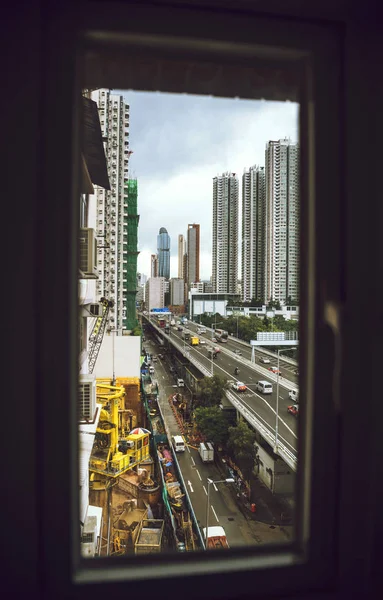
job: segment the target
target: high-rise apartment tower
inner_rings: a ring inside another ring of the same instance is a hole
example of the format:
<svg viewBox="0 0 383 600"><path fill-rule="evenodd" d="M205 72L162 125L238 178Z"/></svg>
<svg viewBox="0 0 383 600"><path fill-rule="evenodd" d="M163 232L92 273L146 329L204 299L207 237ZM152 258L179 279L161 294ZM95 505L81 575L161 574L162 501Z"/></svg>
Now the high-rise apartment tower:
<svg viewBox="0 0 383 600"><path fill-rule="evenodd" d="M180 278L184 279L185 276L184 271L184 257L186 253L186 241L184 235L180 234L178 236L178 278Z"/></svg>
<svg viewBox="0 0 383 600"><path fill-rule="evenodd" d="M242 247L241 266L242 288L242 300L248 302L254 298L265 301L265 279L266 205L265 174L264 167L253 166L244 171L242 178Z"/></svg>
<svg viewBox="0 0 383 600"><path fill-rule="evenodd" d="M265 257L266 279L266 300L285 302L289 299L294 301L299 300L299 147L297 143L291 143L289 139L281 139L277 141L270 141L266 144L265 159L266 194L266 234Z"/></svg>
<svg viewBox="0 0 383 600"><path fill-rule="evenodd" d="M114 306L109 312L109 322L107 326L120 332L127 327L127 310L126 291L129 286L127 279L128 275L124 265L127 261L128 253L127 244L124 235L128 225L128 211L127 199L124 194L124 182L128 177L128 163L131 152L129 150L129 105L125 103L122 95L114 94L107 89L96 89L91 94L91 99L97 102L106 157L111 190L107 191L95 185L97 219L96 224L96 232L99 239L97 262L99 278L96 282L96 299L103 297L114 301Z"/></svg>
<svg viewBox="0 0 383 600"><path fill-rule="evenodd" d="M213 232L212 239L212 279L214 292L219 293L237 293L238 266L238 216L239 180L235 173L227 172L213 178Z"/></svg>
<svg viewBox="0 0 383 600"><path fill-rule="evenodd" d="M188 224L187 237L187 282L189 286L193 283L199 282L200 278L200 224Z"/></svg>

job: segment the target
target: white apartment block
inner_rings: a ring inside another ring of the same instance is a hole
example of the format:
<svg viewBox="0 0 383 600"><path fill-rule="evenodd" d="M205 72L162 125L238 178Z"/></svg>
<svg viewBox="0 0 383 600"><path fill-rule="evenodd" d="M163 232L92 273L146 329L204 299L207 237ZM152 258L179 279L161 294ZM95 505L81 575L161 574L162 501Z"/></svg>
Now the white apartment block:
<svg viewBox="0 0 383 600"><path fill-rule="evenodd" d="M281 139L277 141L270 141L266 144L265 159L266 193L266 236L265 255L266 283L265 287L266 301L271 299L285 303L289 297L294 301L299 300L299 148L298 144L291 143L289 139Z"/></svg>
<svg viewBox="0 0 383 600"><path fill-rule="evenodd" d="M266 202L265 171L263 166L256 165L244 170L242 178L242 224L241 291L242 301L248 302L253 298L265 300L265 246Z"/></svg>
<svg viewBox="0 0 383 600"><path fill-rule="evenodd" d="M145 300L146 310L150 311L154 308L164 308L165 290L165 277L150 277L145 286Z"/></svg>
<svg viewBox="0 0 383 600"><path fill-rule="evenodd" d="M237 293L238 268L238 219L239 197L239 183L238 176L234 173L227 172L213 178L213 227L212 238L212 276L213 288L215 293Z"/></svg>
<svg viewBox="0 0 383 600"><path fill-rule="evenodd" d="M186 242L185 238L183 234L179 234L178 237L178 278L182 278L183 279L185 278L184 267L184 257L186 253Z"/></svg>
<svg viewBox="0 0 383 600"><path fill-rule="evenodd" d="M98 89L91 93L91 99L97 102L106 157L111 190L107 191L102 188L95 186L96 207L96 233L98 241L97 260L98 274L99 278L96 283L96 297L98 301L102 296L114 302L114 308L110 310L108 327L119 330L123 329L123 321L126 316L126 309L123 290L127 275L127 214L128 207L127 200L124 196L124 178L128 179L129 145L129 105L124 102L123 96L111 93L109 89Z"/></svg>
<svg viewBox="0 0 383 600"><path fill-rule="evenodd" d="M183 278L170 278L170 304L173 306L180 306L185 304L185 283Z"/></svg>

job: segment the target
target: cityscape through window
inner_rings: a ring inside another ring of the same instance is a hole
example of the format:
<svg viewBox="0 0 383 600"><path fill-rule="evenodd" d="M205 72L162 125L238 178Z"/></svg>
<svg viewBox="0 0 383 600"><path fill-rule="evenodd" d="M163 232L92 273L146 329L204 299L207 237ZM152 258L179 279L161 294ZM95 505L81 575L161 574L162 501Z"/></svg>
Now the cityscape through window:
<svg viewBox="0 0 383 600"><path fill-rule="evenodd" d="M299 105L292 102L271 102L104 89L83 90L84 129L82 155L83 183L80 202L79 305L79 443L81 555L87 557L201 551L294 541L298 422L300 401L298 383L300 249L299 138Z"/></svg>

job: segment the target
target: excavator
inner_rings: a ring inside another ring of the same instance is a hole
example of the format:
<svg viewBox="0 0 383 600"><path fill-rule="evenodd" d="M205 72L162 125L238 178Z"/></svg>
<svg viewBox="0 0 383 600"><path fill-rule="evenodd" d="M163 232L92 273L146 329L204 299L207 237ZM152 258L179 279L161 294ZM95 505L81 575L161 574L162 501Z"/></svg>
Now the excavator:
<svg viewBox="0 0 383 600"><path fill-rule="evenodd" d="M131 411L124 408L123 399L125 395L125 386L112 386L109 381L97 381L96 387L97 402L102 404L99 423L97 429L89 464L90 476L90 487L94 490L105 490L118 481L119 476L137 465L149 457L149 438L150 432L144 429L138 428L136 433L128 433L127 423Z"/></svg>

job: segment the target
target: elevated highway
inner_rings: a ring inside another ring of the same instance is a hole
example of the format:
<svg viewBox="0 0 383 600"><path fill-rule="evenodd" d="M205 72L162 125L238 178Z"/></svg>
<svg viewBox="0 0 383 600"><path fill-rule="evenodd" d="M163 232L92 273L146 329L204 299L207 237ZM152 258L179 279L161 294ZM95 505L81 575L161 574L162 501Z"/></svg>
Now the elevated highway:
<svg viewBox="0 0 383 600"><path fill-rule="evenodd" d="M227 343L221 344L214 343L221 351L216 359L212 360L208 355L207 348L212 345L210 333L198 336L207 342L203 345L192 346L181 338L183 333L172 327L169 334L165 334L164 330L158 327L154 320L144 316L154 329L158 335L171 344L192 364L205 376L211 376L217 374L229 380L240 379L247 387L246 391L238 393L231 389L226 392L227 398L238 411L248 422L271 446L277 454L281 456L292 470L296 470L297 462L297 419L288 412L286 407L293 403L288 396L289 391L298 389L297 377L294 372L296 368L291 362L280 360L280 370L282 375L279 379L278 427L278 441L275 440L277 398L276 397L276 385L277 375L267 370L271 366L276 366L277 359L270 357L270 364L264 366L258 361L263 352L256 349L256 363L251 362L251 347L230 339ZM273 384L273 394L263 395L255 391L255 383L261 379L265 379ZM197 329L197 324L187 323L187 329L192 330ZM234 370L237 366L240 370L239 376L234 376ZM240 348L242 355L234 353Z"/></svg>

